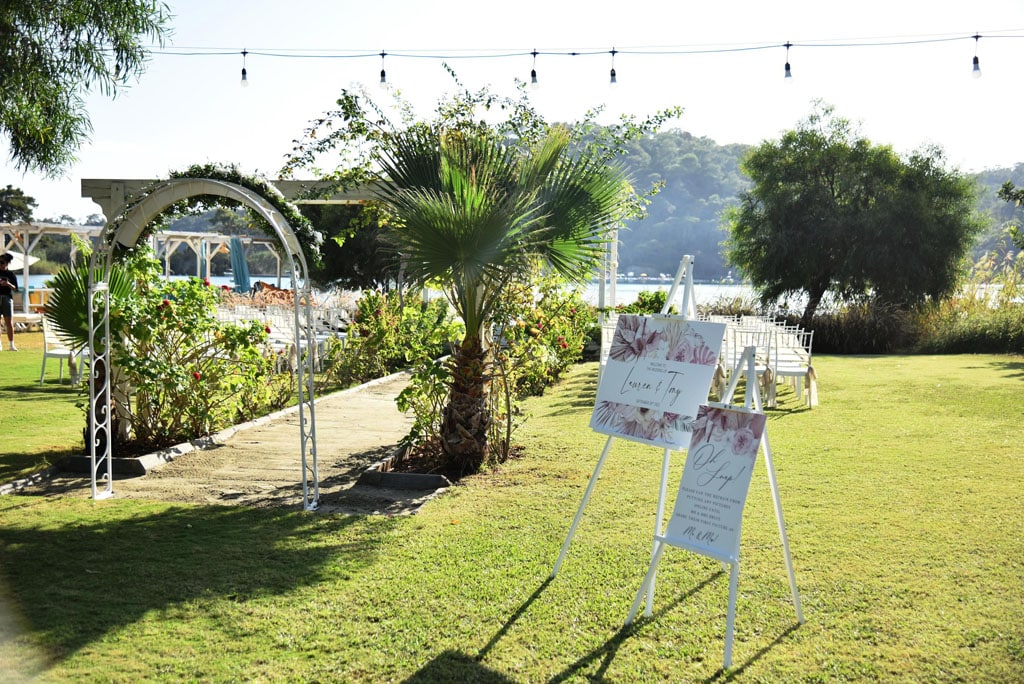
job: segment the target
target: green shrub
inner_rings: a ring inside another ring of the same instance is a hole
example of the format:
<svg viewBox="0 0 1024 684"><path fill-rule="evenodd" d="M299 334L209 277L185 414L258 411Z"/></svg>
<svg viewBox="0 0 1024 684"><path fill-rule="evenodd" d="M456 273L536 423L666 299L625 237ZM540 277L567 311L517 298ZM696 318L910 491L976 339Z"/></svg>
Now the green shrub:
<svg viewBox="0 0 1024 684"><path fill-rule="evenodd" d="M208 434L241 420L264 413L281 398L273 376L273 359L264 345L268 335L261 322L239 325L220 322L216 319L217 290L195 278L175 281L142 280L135 296L125 301L111 313L111 327L120 333L113 336L113 363L130 389L131 401L121 408L130 418L132 441L141 448L159 448Z"/></svg>
<svg viewBox="0 0 1024 684"><path fill-rule="evenodd" d="M366 382L450 353L451 345L461 339L462 325L454 321L446 301L438 299L429 302L378 291L365 291L357 303L357 310L345 340L329 342L322 359L323 371L320 382L323 387L346 387Z"/></svg>

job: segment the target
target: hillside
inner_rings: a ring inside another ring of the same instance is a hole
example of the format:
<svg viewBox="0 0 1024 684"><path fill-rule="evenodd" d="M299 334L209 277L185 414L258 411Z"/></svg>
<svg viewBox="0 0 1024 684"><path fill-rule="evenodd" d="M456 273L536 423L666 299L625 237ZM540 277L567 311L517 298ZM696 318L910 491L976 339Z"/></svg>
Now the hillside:
<svg viewBox="0 0 1024 684"><path fill-rule="evenodd" d="M740 162L751 146L739 144L718 145L715 141L678 130L669 130L632 143L624 161L637 186L642 188L654 181L664 181L664 189L652 199L646 219L629 222L628 229L620 233L619 273L674 274L682 254L695 255L695 273L698 279L716 281L725 278L731 270L722 257L721 244L727 235L721 223L722 212L750 182L740 171ZM999 187L1008 179L1019 187L1024 185L1024 162L1012 168L990 169L974 175L981 187L978 210L989 217L990 227L981 238L975 251L976 256L996 246L1008 222L1024 223L1024 209L1011 206L996 196Z"/></svg>

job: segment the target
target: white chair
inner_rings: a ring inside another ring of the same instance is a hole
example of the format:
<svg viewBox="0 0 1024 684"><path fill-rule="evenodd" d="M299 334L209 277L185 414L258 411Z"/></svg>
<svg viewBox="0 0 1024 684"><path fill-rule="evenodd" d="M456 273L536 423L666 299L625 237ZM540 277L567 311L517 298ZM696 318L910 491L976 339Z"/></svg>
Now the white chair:
<svg viewBox="0 0 1024 684"><path fill-rule="evenodd" d="M43 315L42 325L43 329L43 342L44 342L42 367L40 377L40 385L44 382L46 363L48 357L59 359L59 382L63 382L63 364L67 359L69 371L69 380L74 384L77 380L77 374L76 361L80 355L71 345L61 338L51 326L48 319Z"/></svg>

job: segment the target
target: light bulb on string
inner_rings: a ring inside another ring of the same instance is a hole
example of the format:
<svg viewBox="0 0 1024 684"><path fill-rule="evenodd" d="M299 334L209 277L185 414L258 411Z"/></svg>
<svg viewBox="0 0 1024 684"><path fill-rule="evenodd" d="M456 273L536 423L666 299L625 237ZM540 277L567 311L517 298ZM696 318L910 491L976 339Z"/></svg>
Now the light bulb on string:
<svg viewBox="0 0 1024 684"><path fill-rule="evenodd" d="M976 33L973 37L976 42L975 56L973 58L972 77L976 79L980 78L982 74L980 67L979 59L977 55L978 46L978 42L981 36Z"/></svg>
<svg viewBox="0 0 1024 684"><path fill-rule="evenodd" d="M535 90L539 88L539 84L537 76L536 67L536 58L539 53L534 49L531 53L533 57L533 62L531 70L531 79L530 84L531 88Z"/></svg>
<svg viewBox="0 0 1024 684"><path fill-rule="evenodd" d="M386 76L386 72L384 66L384 60L386 56L386 52L382 51L380 55L382 59L381 65L379 85L383 89L387 84Z"/></svg>
<svg viewBox="0 0 1024 684"><path fill-rule="evenodd" d="M247 50L243 48L243 50L241 53L243 57L243 65L241 71L241 76L240 85L243 87L248 87L247 71L246 66L246 62Z"/></svg>
<svg viewBox="0 0 1024 684"><path fill-rule="evenodd" d="M793 45L787 41L784 46L786 47L786 60L784 70L784 76L786 83L791 83L792 79L791 66L789 60L789 50Z"/></svg>
<svg viewBox="0 0 1024 684"><path fill-rule="evenodd" d="M615 66L615 55L617 54L617 50L613 47L610 52L612 59L610 74L610 79L609 83L610 87L614 87L617 83L617 76Z"/></svg>

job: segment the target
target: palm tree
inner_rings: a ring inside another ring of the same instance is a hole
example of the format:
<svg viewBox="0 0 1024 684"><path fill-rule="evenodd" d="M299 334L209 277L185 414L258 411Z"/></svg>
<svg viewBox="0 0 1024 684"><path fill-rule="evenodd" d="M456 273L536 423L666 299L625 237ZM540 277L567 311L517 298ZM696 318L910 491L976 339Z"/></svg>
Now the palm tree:
<svg viewBox="0 0 1024 684"><path fill-rule="evenodd" d="M389 237L401 255L404 270L411 283L440 282L448 298L465 325L466 335L451 360L452 380L441 424L441 445L450 473L456 476L476 472L487 459L489 368L487 333L501 293L510 282L525 278L537 261L578 283L590 277L627 205L629 188L622 171L590 156L572 153L569 131L556 127L533 146L515 145L486 130L438 130L422 124L388 136L382 143L381 160L385 180L376 191L398 220Z"/></svg>

